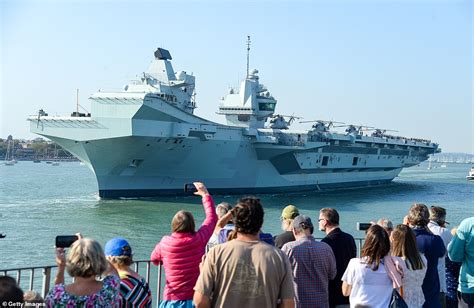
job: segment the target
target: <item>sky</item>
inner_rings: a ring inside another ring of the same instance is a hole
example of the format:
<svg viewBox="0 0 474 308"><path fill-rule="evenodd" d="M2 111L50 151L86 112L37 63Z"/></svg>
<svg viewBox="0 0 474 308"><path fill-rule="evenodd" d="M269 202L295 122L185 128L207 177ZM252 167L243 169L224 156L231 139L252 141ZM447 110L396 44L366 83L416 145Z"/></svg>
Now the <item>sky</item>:
<svg viewBox="0 0 474 308"><path fill-rule="evenodd" d="M12 134L14 138L36 138L30 131L26 118L42 108L51 115L69 115L76 107L76 89L79 89L80 104L90 109L87 98L99 89L121 89L128 81L146 70L158 46L170 50L175 71L183 70L196 76L197 108L196 115L225 124L224 118L216 113L220 99L232 87L238 86L246 71L246 38L251 35L250 67L259 69L260 80L278 101L276 113L301 116L306 120L324 119L397 130L396 135L429 139L440 144L443 152L457 152L474 153L473 107L473 5L471 0L352 1L348 0L305 1L47 1L0 0L0 101L0 139ZM309 128L311 124L296 124L295 128Z"/></svg>

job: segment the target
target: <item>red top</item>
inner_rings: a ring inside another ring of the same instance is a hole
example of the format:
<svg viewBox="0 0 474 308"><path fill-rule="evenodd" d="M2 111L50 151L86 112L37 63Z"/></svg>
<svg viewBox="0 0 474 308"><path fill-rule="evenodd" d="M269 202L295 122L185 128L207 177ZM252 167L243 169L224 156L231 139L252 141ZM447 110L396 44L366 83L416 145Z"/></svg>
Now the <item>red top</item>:
<svg viewBox="0 0 474 308"><path fill-rule="evenodd" d="M166 281L163 298L165 300L192 300L194 292L193 289L199 275L199 264L203 255L205 254L205 247L212 234L218 219L215 212L214 201L210 195L206 195L202 199L203 206L206 214L206 218L197 232L193 234L189 233L179 233L175 232L170 235L166 235L162 239L156 246L151 255L151 261L157 266L161 261L164 266Z"/></svg>

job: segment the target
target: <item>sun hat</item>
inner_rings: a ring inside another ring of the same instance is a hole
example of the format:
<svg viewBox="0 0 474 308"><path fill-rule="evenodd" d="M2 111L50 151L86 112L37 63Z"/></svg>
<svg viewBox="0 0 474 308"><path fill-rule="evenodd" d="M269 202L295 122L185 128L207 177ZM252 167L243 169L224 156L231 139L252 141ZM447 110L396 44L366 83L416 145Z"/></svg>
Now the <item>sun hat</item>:
<svg viewBox="0 0 474 308"><path fill-rule="evenodd" d="M105 246L104 252L106 256L132 256L132 251L131 247L127 241L123 238L119 237L117 237L108 241Z"/></svg>
<svg viewBox="0 0 474 308"><path fill-rule="evenodd" d="M297 208L293 205L287 205L283 210L281 215L281 219L293 219L299 215L299 212Z"/></svg>

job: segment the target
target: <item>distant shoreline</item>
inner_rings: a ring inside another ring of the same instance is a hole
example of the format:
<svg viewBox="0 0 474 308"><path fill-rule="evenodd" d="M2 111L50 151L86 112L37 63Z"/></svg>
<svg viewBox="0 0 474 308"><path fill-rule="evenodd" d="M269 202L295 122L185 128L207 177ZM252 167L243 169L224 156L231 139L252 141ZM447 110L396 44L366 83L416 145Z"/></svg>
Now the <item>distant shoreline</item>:
<svg viewBox="0 0 474 308"><path fill-rule="evenodd" d="M27 158L15 157L14 159L17 161L30 161L32 162L38 160L41 162L51 161L68 162L79 162L80 160L74 157L55 158L46 158L36 159L32 159L28 157ZM0 157L0 161L5 161L5 157Z"/></svg>

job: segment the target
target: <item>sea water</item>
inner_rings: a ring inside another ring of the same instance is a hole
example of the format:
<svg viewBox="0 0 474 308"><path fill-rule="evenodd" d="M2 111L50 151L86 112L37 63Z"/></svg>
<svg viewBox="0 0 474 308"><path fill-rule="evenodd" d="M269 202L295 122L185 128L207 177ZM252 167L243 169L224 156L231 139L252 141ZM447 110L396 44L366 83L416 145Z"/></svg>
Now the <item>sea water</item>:
<svg viewBox="0 0 474 308"><path fill-rule="evenodd" d="M61 162L59 166L44 163L20 162L13 166L0 165L0 233L7 234L6 238L0 239L0 269L54 265L54 240L57 235L67 235L81 232L84 236L93 238L104 244L109 239L120 235L128 239L133 249L135 259L148 259L153 248L163 235L170 233L170 223L173 216L180 209L191 211L195 217L198 225L204 220L204 213L200 198L195 196L174 198L119 200L99 200L97 196L97 185L94 175L87 167L76 162ZM455 226L463 219L474 215L474 183L465 179L471 165L461 164L449 164L443 169L439 164L429 171L426 163L404 170L392 184L383 186L314 193L277 195L260 195L265 211L264 232L281 233L280 213L288 203L297 206L302 214L310 215L316 227L320 208L335 207L340 215L341 228L355 237L363 237L363 232L356 230L356 223L373 221L385 216L396 224L401 223L410 206L415 202L446 207L449 226ZM239 196L215 196L216 203L224 201L234 204ZM323 233L316 230L315 237L324 237Z"/></svg>

